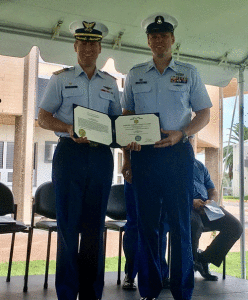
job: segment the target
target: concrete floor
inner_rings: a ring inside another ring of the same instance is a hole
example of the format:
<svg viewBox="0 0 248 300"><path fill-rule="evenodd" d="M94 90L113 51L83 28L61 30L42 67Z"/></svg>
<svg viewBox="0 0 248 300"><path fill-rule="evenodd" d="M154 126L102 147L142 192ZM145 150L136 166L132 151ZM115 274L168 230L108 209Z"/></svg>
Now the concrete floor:
<svg viewBox="0 0 248 300"><path fill-rule="evenodd" d="M221 276L219 273L219 281L215 282L209 282L205 281L196 273L195 282L195 287L192 300L248 300L248 281L228 276L225 280L221 280ZM5 277L0 277L0 300L55 300L57 299L54 287L54 275L49 276L48 290L43 289L44 276L38 275L40 276L30 276L29 281L28 293L23 293L23 276L16 277L12 277L10 282L6 284ZM117 273L110 272L105 275L105 285L102 300L136 300L140 299L139 291L126 291L122 289L120 285L118 287L116 284ZM169 290L163 290L157 300L173 299L173 298Z"/></svg>

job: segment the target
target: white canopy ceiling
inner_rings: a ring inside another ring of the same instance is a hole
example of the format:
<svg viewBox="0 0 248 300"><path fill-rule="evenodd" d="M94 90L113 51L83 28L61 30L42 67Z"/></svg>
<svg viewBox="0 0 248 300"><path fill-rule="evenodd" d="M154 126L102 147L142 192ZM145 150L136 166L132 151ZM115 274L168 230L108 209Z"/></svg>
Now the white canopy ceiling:
<svg viewBox="0 0 248 300"><path fill-rule="evenodd" d="M164 0L127 0L123 1L109 0L93 0L89 1L83 0L0 0L0 54L5 55L22 57L27 55L34 44L39 47L43 59L50 62L71 65L76 64L76 56L73 51L73 43L74 39L69 31L69 24L74 21L88 18L102 22L109 27L109 34L102 43L103 49L98 61L98 66L101 68L110 56L115 60L116 70L126 74L133 65L151 59L151 52L147 45L146 35L141 29L140 24L143 19L155 12L166 12L178 18L179 24L175 32L176 42L174 56L182 61L190 62L197 67L205 83L220 86L226 86L232 78L238 75L238 70L241 65L245 66L248 61L248 0ZM53 31L58 21L62 21L58 35L53 36ZM246 86L248 89L248 71L245 69ZM122 37L118 47L118 36Z"/></svg>

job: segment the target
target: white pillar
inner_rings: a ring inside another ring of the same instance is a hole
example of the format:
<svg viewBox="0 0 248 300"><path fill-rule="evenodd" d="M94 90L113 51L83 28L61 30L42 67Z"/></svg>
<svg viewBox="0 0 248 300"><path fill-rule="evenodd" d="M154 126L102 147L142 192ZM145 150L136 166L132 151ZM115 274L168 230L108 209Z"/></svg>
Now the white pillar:
<svg viewBox="0 0 248 300"><path fill-rule="evenodd" d="M24 75L23 110L23 115L15 117L15 143L14 156L13 179L13 192L15 197L15 201L18 205L18 213L17 218L27 224L30 224L31 215L32 193L32 184L33 162L33 142L34 134L35 108L37 87L38 73L38 65L39 51L37 47L33 47L28 55L24 58Z"/></svg>

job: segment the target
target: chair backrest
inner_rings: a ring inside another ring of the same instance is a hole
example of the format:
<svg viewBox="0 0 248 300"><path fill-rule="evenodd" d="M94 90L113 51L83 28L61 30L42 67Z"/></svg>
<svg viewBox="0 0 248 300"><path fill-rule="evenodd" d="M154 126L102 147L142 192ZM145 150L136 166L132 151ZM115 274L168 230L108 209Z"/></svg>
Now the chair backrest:
<svg viewBox="0 0 248 300"><path fill-rule="evenodd" d="M34 199L35 205L35 213L46 217L52 219L56 219L56 207L55 194L52 182L45 182L38 187L36 191Z"/></svg>
<svg viewBox="0 0 248 300"><path fill-rule="evenodd" d="M12 191L5 185L2 183L0 183L0 216L3 216L7 214L11 214L14 213L14 199Z"/></svg>
<svg viewBox="0 0 248 300"><path fill-rule="evenodd" d="M120 184L116 185L112 185L108 201L107 212L107 216L115 220L126 220L126 208L124 190L124 184Z"/></svg>

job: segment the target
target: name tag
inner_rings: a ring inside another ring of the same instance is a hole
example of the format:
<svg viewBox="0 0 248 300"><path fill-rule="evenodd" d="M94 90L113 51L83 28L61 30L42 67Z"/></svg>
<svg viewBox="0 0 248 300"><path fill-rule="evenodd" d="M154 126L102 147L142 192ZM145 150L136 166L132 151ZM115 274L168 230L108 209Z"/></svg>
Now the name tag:
<svg viewBox="0 0 248 300"><path fill-rule="evenodd" d="M136 84L147 84L147 81L142 81L144 80L136 82L134 83Z"/></svg>
<svg viewBox="0 0 248 300"><path fill-rule="evenodd" d="M74 86L70 85L72 86L65 86L65 89L78 88L78 86Z"/></svg>

